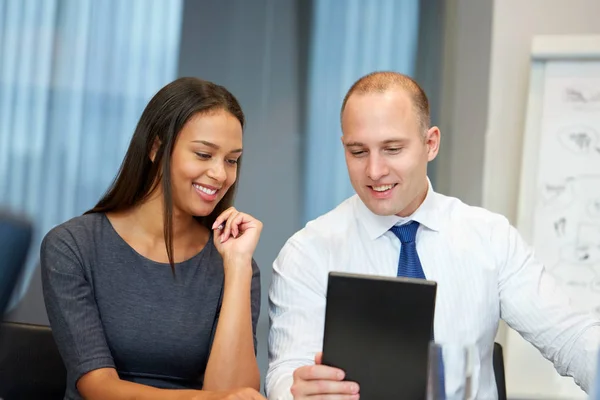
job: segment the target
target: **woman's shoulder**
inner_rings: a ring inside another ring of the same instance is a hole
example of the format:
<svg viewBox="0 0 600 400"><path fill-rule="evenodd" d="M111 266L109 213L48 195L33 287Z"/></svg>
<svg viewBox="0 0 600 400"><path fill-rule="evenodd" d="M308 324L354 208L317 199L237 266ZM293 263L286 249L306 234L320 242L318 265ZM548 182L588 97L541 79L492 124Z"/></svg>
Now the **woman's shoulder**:
<svg viewBox="0 0 600 400"><path fill-rule="evenodd" d="M97 230L101 227L105 216L103 213L90 213L74 217L56 226L50 230L46 236L63 236L66 234L76 235L76 236Z"/></svg>
<svg viewBox="0 0 600 400"><path fill-rule="evenodd" d="M96 236L103 228L105 215L101 213L92 213L75 217L52 228L44 237L42 243L42 247L50 246L53 247L67 247L74 249L84 250L88 245L92 245Z"/></svg>

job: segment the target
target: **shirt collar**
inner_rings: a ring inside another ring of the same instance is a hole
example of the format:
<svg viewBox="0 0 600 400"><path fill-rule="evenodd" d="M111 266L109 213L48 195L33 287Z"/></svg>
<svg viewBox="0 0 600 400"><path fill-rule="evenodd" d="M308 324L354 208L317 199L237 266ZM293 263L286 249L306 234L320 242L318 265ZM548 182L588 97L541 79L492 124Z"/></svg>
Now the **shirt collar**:
<svg viewBox="0 0 600 400"><path fill-rule="evenodd" d="M436 200L437 194L434 190L428 177L428 188L426 196L423 202L413 214L407 217L400 217L395 215L387 216L383 216L377 215L370 211L358 196L356 200L356 209L358 218L366 230L368 235L372 240L376 239L386 233L392 226L414 220L430 230L439 231L440 225L439 211L436 205Z"/></svg>

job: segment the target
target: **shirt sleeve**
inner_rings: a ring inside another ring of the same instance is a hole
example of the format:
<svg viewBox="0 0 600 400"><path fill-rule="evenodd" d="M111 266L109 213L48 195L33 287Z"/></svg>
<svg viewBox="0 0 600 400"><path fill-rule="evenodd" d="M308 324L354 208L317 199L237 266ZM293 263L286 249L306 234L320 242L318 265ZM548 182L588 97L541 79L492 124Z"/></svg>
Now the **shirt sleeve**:
<svg viewBox="0 0 600 400"><path fill-rule="evenodd" d="M307 245L300 245L293 237L286 244L273 264L273 276L269 296L269 314L271 325L269 335L269 366L266 378L266 391L270 400L288 400L293 398L290 391L293 380L293 373L298 367L314 364L315 353L322 351L323 334L326 300L327 266L323 264L326 258L319 254L317 248Z"/></svg>
<svg viewBox="0 0 600 400"><path fill-rule="evenodd" d="M59 226L48 233L42 242L40 255L42 276L43 293L47 312L53 335L66 368L68 376L67 384L76 390L76 383L83 375L93 370L106 367L115 368L114 362L107 344L91 285L86 278L83 269L82 256L74 238L70 232Z"/></svg>
<svg viewBox="0 0 600 400"><path fill-rule="evenodd" d="M518 332L541 352L543 356L552 362L559 373L564 376L571 376L582 389L587 392L593 383L597 353L600 342L600 321L596 320L591 314L576 308L570 299L544 267L542 263L536 259L532 248L526 244L515 228L506 221L504 225L495 230L493 239L498 245L497 249L501 257L499 281L501 316L509 326Z"/></svg>

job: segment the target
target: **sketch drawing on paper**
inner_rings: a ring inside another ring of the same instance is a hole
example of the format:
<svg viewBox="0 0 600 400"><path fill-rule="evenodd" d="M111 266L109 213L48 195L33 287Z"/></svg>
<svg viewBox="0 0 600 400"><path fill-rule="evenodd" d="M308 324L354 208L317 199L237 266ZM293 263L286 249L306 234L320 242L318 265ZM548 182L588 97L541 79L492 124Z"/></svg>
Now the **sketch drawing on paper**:
<svg viewBox="0 0 600 400"><path fill-rule="evenodd" d="M577 230L577 238L575 242L562 246L560 255L561 261L566 262L572 265L576 264L583 265L598 265L600 268L600 224L596 224L580 223Z"/></svg>
<svg viewBox="0 0 600 400"><path fill-rule="evenodd" d="M570 126L564 128L559 131L558 136L559 142L570 151L577 154L588 153L591 151L596 151L600 153L600 145L598 139L598 134L595 129L588 126L578 125Z"/></svg>
<svg viewBox="0 0 600 400"><path fill-rule="evenodd" d="M597 113L600 109L600 80L590 80L592 81L580 82L570 82L562 86L559 90L560 96L559 100L562 111L567 110L586 113Z"/></svg>
<svg viewBox="0 0 600 400"><path fill-rule="evenodd" d="M580 103L587 104L591 103L600 102L600 89L595 90L593 89L587 89L571 87L567 87L564 91L564 98L566 102L573 103Z"/></svg>
<svg viewBox="0 0 600 400"><path fill-rule="evenodd" d="M560 218L554 222L554 226L555 232L557 237L564 236L565 234L566 222L566 218L562 217Z"/></svg>
<svg viewBox="0 0 600 400"><path fill-rule="evenodd" d="M556 183L547 183L542 186L541 193L541 200L545 207L560 208L566 208L574 201L573 192L573 185L571 185L573 178L567 178L564 182Z"/></svg>
<svg viewBox="0 0 600 400"><path fill-rule="evenodd" d="M600 219L600 197L596 198L594 198L588 201L587 211L590 217L595 219L596 218Z"/></svg>
<svg viewBox="0 0 600 400"><path fill-rule="evenodd" d="M541 258L550 272L572 297L575 301L600 316L600 175L577 175L558 182L542 184L539 202L543 216L538 226L540 230L553 229L552 236L545 236L543 246L547 246L548 251L542 251Z"/></svg>
<svg viewBox="0 0 600 400"><path fill-rule="evenodd" d="M577 297L584 307L591 307L591 310L600 316L600 304L596 301L589 301L590 298L597 298L600 293L600 224L585 224L581 223L577 229L578 235L575 241L563 245L560 249L560 256L558 262L550 267L549 271L575 300Z"/></svg>

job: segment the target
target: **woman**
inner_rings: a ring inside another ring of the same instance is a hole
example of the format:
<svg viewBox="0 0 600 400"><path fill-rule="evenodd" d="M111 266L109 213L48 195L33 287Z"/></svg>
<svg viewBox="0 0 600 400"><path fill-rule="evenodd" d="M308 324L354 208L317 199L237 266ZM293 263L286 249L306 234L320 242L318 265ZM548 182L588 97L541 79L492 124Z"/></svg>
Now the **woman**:
<svg viewBox="0 0 600 400"><path fill-rule="evenodd" d="M112 186L93 209L55 228L46 235L41 246L41 262L45 303L53 333L68 371L66 399L216 399L265 399L257 391L260 385L256 356L256 328L260 304L260 273L252 258L262 227L260 221L232 207L242 150L243 113L236 99L224 87L193 78L181 78L164 87L151 100L142 114L119 172Z"/></svg>

